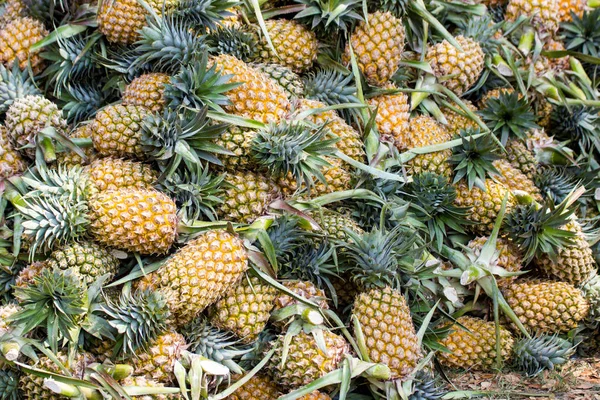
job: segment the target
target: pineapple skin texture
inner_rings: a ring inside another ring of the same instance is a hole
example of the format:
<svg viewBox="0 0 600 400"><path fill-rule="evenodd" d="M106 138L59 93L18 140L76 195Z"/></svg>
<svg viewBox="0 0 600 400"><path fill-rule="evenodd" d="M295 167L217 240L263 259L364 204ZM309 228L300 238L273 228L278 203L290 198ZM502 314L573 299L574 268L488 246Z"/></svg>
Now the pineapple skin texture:
<svg viewBox="0 0 600 400"><path fill-rule="evenodd" d="M390 367L392 379L407 377L414 370L421 356L421 349L419 348L417 336L406 300L401 293L388 287L382 289L378 288L359 294L354 303L353 314L358 320L361 326L369 356L372 362L382 363Z"/></svg>
<svg viewBox="0 0 600 400"><path fill-rule="evenodd" d="M216 144L221 146L235 155L219 155L219 159L223 164L224 168L229 171L235 171L241 169L255 169L256 165L252 157L251 150L252 142L256 136L257 132L249 128L242 127L231 125L221 135L216 141Z"/></svg>
<svg viewBox="0 0 600 400"><path fill-rule="evenodd" d="M111 191L101 192L90 199L90 230L96 241L104 245L127 251L143 254L164 254L169 250L175 239L177 223L176 206L173 200L161 192L154 190L122 189Z"/></svg>
<svg viewBox="0 0 600 400"><path fill-rule="evenodd" d="M157 382L165 383L169 383L173 382L173 378L174 362L180 358L182 352L186 347L185 338L180 334L173 331L161 335L153 341L144 349L140 349L132 359L135 375L143 375L148 377Z"/></svg>
<svg viewBox="0 0 600 400"><path fill-rule="evenodd" d="M493 162L494 167L500 172L500 175L494 175L493 178L503 184L512 191L518 190L527 192L531 195L538 201L543 201L540 191L535 185L533 181L524 174L517 168L515 167L507 160L500 159Z"/></svg>
<svg viewBox="0 0 600 400"><path fill-rule="evenodd" d="M453 104L455 108L461 111L461 114L449 108L443 108L441 109L447 121L447 125L444 126L449 133L453 137L459 135L461 130L471 129L475 129L480 128L478 124L467 116L462 114L465 112L457 105ZM479 110L471 102L467 100L462 100L468 109L474 113L475 113Z"/></svg>
<svg viewBox="0 0 600 400"><path fill-rule="evenodd" d="M389 80L398 68L405 42L405 32L401 20L396 18L389 12L382 12L378 11L368 15L368 26L363 20L358 24L351 35L349 43L352 47L359 67L369 84L375 86L384 86ZM347 65L350 61L350 47L347 43L343 57L343 62Z"/></svg>
<svg viewBox="0 0 600 400"><path fill-rule="evenodd" d="M451 140L450 134L432 117L422 115L411 119L409 129L404 137L395 144L401 150L405 150L442 143ZM431 172L448 177L452 176L452 167L448 161L452 154L452 149L446 149L437 152L417 155L406 164L414 175L426 172Z"/></svg>
<svg viewBox="0 0 600 400"><path fill-rule="evenodd" d="M451 368L457 368L473 370L491 370L496 360L496 329L494 321L486 321L476 318L464 316L457 319L458 324L451 326L451 333L439 342L451 351L450 353L444 352L438 352L438 358L441 364ZM507 329L500 327L500 338L501 358L504 363L510 360L514 343L512 336ZM462 324L468 331L457 325Z"/></svg>
<svg viewBox="0 0 600 400"><path fill-rule="evenodd" d="M39 50L34 52L29 50L31 46L48 35L48 32L40 21L27 17L17 17L5 25L0 31L0 62L7 67L12 67L13 63L17 61L21 70L25 70L30 62L34 74L39 74L44 69L44 61L39 55Z"/></svg>
<svg viewBox="0 0 600 400"><path fill-rule="evenodd" d="M589 306L581 291L570 284L565 282L538 281L515 282L508 286L502 288L503 295L521 322L531 333L540 334L550 334L566 332L576 327L588 314Z"/></svg>
<svg viewBox="0 0 600 400"><path fill-rule="evenodd" d="M95 148L98 153L104 156L125 157L132 157L143 158L144 154L141 142L142 119L148 114L148 110L144 107L129 105L114 105L109 106L98 112L92 124L92 140Z"/></svg>
<svg viewBox="0 0 600 400"><path fill-rule="evenodd" d="M581 17L586 9L587 5L587 1L583 0L558 0L559 18L560 22L568 22L572 21L571 12L580 17Z"/></svg>
<svg viewBox="0 0 600 400"><path fill-rule="evenodd" d="M13 148L9 141L8 134L6 128L0 125L0 180L7 178L25 171L27 167L26 161L21 157L20 153Z"/></svg>
<svg viewBox="0 0 600 400"><path fill-rule="evenodd" d="M516 140L509 140L505 148L507 152L506 156L508 160L513 166L517 168L530 179L533 179L537 168L537 163L532 152L528 150L523 142Z"/></svg>
<svg viewBox="0 0 600 400"><path fill-rule="evenodd" d="M368 100L368 104L374 108L377 107L378 111L375 120L377 128L383 140L390 141L395 143L401 140L405 131L409 129L410 107L408 96L404 93L398 93L396 94L385 94L374 97ZM391 85L388 89L395 89Z"/></svg>
<svg viewBox="0 0 600 400"><path fill-rule="evenodd" d="M250 378L251 379L238 389L231 395L226 398L226 400L275 400L282 396L273 380L265 376L257 374ZM233 376L234 380L239 376ZM241 374L238 378L242 378Z"/></svg>
<svg viewBox="0 0 600 400"><path fill-rule="evenodd" d="M158 173L148 165L136 161L117 159L107 157L95 161L86 168L91 193L128 188L135 189L152 189L152 185L158 180Z"/></svg>
<svg viewBox="0 0 600 400"><path fill-rule="evenodd" d="M161 112L165 106L166 100L164 96L165 89L165 85L170 82L170 78L167 74L161 73L148 73L135 78L125 89L122 99L124 105L142 106L154 113Z"/></svg>
<svg viewBox="0 0 600 400"><path fill-rule="evenodd" d="M506 21L514 21L521 16L533 17L532 22L535 28L539 31L552 35L558 30L560 17L559 4L559 0L510 0L507 7L505 17Z"/></svg>

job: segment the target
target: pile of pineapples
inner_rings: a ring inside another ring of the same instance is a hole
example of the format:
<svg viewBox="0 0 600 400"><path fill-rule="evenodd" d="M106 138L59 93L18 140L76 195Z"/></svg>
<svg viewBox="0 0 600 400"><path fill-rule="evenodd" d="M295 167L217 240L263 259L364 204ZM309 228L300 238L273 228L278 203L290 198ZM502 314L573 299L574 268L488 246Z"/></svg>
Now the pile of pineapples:
<svg viewBox="0 0 600 400"><path fill-rule="evenodd" d="M442 399L476 394L452 392L443 372L453 369L486 371L517 370L530 377L579 357L592 357L600 352L600 276L596 276L600 250L600 13L593 0L101 0L3 0L0 9L0 400L79 399Z"/></svg>

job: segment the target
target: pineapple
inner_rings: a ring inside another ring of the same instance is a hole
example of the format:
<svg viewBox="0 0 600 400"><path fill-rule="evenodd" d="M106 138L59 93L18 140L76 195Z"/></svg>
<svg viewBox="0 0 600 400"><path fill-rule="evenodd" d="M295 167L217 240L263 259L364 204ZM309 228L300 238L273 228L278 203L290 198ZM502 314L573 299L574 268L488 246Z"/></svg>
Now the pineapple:
<svg viewBox="0 0 600 400"><path fill-rule="evenodd" d="M400 92L393 94L383 94L373 97L368 100L368 104L373 107L377 107L377 113L375 121L379 134L383 140L395 143L401 140L409 128L410 106L408 96L404 93ZM386 89L396 89L390 84L384 87Z"/></svg>
<svg viewBox="0 0 600 400"><path fill-rule="evenodd" d="M142 121L149 112L146 108L140 106L128 105L111 105L99 111L91 125L92 133L92 141L97 152L103 156L128 157L132 157L143 158L144 154L142 147L141 139Z"/></svg>
<svg viewBox="0 0 600 400"><path fill-rule="evenodd" d="M84 166L94 161L98 156L93 146L90 146L82 149L87 159L83 159L80 155L67 149L63 152L57 154L57 164L61 166L67 167ZM73 139L91 139L92 135L91 124L87 124L78 127L69 134L69 137Z"/></svg>
<svg viewBox="0 0 600 400"><path fill-rule="evenodd" d="M343 337L324 329L322 333L326 351L320 348L313 334L303 332L293 335L288 343L285 335L279 335L273 344L275 352L266 367L272 378L276 380L280 386L287 390L295 389L308 384L339 368L341 362L350 351L350 347Z"/></svg>
<svg viewBox="0 0 600 400"><path fill-rule="evenodd" d="M502 205L503 200L506 194L509 193L506 211L508 214L515 204L515 200L506 186L487 178L484 182L486 191L482 191L479 187L472 187L470 191L464 179L456 185L457 195L455 202L456 206L470 208L470 212L467 217L473 224L470 229L478 233L490 233L492 229Z"/></svg>
<svg viewBox="0 0 600 400"><path fill-rule="evenodd" d="M232 394L225 399L227 400L275 400L279 398L281 394L274 381L263 375L258 374L253 376L243 385ZM233 376L234 380L237 377Z"/></svg>
<svg viewBox="0 0 600 400"><path fill-rule="evenodd" d="M268 75L272 79L276 81L286 92L288 98L301 98L304 92L304 85L299 75L293 72L292 69L278 64L259 63L255 63L250 66Z"/></svg>
<svg viewBox="0 0 600 400"><path fill-rule="evenodd" d="M505 95L515 93L515 89L508 87L500 87L502 88L497 88L486 91L484 95L480 99L478 104L480 109L485 108L487 104L489 99L499 99L504 93ZM518 93L518 98L520 99L523 97L521 93Z"/></svg>
<svg viewBox="0 0 600 400"><path fill-rule="evenodd" d="M511 22L515 21L522 16L528 17L532 17L532 22L537 31L547 36L553 36L557 31L559 27L560 16L559 5L559 0L510 0L506 10L505 19Z"/></svg>
<svg viewBox="0 0 600 400"><path fill-rule="evenodd" d="M90 232L99 243L119 249L144 254L164 254L169 250L175 239L177 224L176 206L173 200L159 191L144 189L125 189L101 192L91 198L89 202L90 216Z"/></svg>
<svg viewBox="0 0 600 400"><path fill-rule="evenodd" d="M0 30L7 24L17 18L24 16L26 11L25 6L22 0L8 0L0 5L3 8L0 8Z"/></svg>
<svg viewBox="0 0 600 400"><path fill-rule="evenodd" d="M509 140L505 148L507 153L506 155L507 159L512 165L520 170L524 175L530 179L534 178L538 168L538 164L534 154L533 154L521 140Z"/></svg>
<svg viewBox="0 0 600 400"><path fill-rule="evenodd" d="M49 100L41 96L35 96L31 95L16 100L7 111L5 125L8 131L11 144L16 149L28 158L34 159L36 153L37 137L40 131L49 126L53 127L60 133L65 133L67 126L67 122L63 119L60 111L56 105Z"/></svg>
<svg viewBox="0 0 600 400"><path fill-rule="evenodd" d="M255 341L260 333L265 327L269 319L271 311L275 305L274 301L277 293L276 289L268 284L263 283L259 278L253 277L248 279L244 279L234 288L230 291L212 307L210 321L215 327L232 332L245 343L249 343Z"/></svg>
<svg viewBox="0 0 600 400"><path fill-rule="evenodd" d="M152 189L152 185L158 180L158 174L149 165L134 161L117 159L108 157L97 160L84 169L88 176L89 188L91 193L96 193L102 191L114 190L127 188L136 189Z"/></svg>
<svg viewBox="0 0 600 400"><path fill-rule="evenodd" d="M150 288L158 291L166 298L176 324L180 326L188 323L207 307L212 304L237 284L244 272L248 267L248 256L243 243L239 237L226 231L217 230L206 232L189 242L170 258L155 272L145 277L140 283L140 288Z"/></svg>
<svg viewBox="0 0 600 400"><path fill-rule="evenodd" d="M247 171L245 172L239 171L235 173L227 173L225 180L226 184L222 196L223 202L219 207L218 212L221 218L228 221L246 223L251 223L253 220L262 215L268 210L269 204L279 197L281 193L277 185L267 177L262 175Z"/></svg>
<svg viewBox="0 0 600 400"><path fill-rule="evenodd" d="M181 356L186 347L186 342L184 336L178 333L173 331L163 334L148 344L145 348L141 348L131 360L135 375L144 375L158 382L165 383L170 383L174 381L174 364Z"/></svg>
<svg viewBox="0 0 600 400"><path fill-rule="evenodd" d="M32 284L35 278L40 275L43 270L48 266L47 262L34 262L21 270L18 275L15 281L15 288L24 288Z"/></svg>
<svg viewBox="0 0 600 400"><path fill-rule="evenodd" d="M324 178L324 182L313 178L312 181L314 186L310 191L310 197L316 197L331 193L338 192L351 189L351 184L352 176L350 172L345 169L343 164L339 159L326 158L324 160L331 165L323 167L322 173ZM298 192L306 189L306 185L298 186L297 181L291 174L285 177L281 177L276 181L285 197L289 197Z"/></svg>
<svg viewBox="0 0 600 400"><path fill-rule="evenodd" d="M86 284L90 285L94 283L96 279L106 274L110 276L108 280L109 282L117 272L119 267L119 260L106 249L92 242L82 242L80 243L72 243L65 247L51 253L49 257L46 261L48 267L64 270L71 268L79 279Z"/></svg>
<svg viewBox="0 0 600 400"><path fill-rule="evenodd" d="M316 211L312 212L311 215L316 222L320 225L324 233L330 238L345 241L350 241L351 239L346 230L349 230L356 233L362 233L363 231L355 221L351 217L325 208L321 208Z"/></svg>
<svg viewBox="0 0 600 400"><path fill-rule="evenodd" d="M10 178L11 176L19 174L27 169L27 162L23 159L18 151L16 151L10 143L7 131L5 127L0 124L0 181L6 178Z"/></svg>
<svg viewBox="0 0 600 400"><path fill-rule="evenodd" d="M256 168L256 162L252 156L252 143L258 132L249 128L230 125L220 136L216 141L216 144L224 148L234 155L222 155L219 157L226 170L231 171L235 171L241 169L248 170Z"/></svg>
<svg viewBox="0 0 600 400"><path fill-rule="evenodd" d="M572 22L572 13L581 18L583 15L584 11L586 11L588 2L585 0L558 0L559 18L560 22Z"/></svg>
<svg viewBox="0 0 600 400"><path fill-rule="evenodd" d="M581 291L570 284L565 282L559 282L532 280L518 280L503 288L502 292L509 305L526 329L535 334L556 334L566 332L577 327L578 323L586 318L589 310L589 305Z"/></svg>
<svg viewBox="0 0 600 400"><path fill-rule="evenodd" d="M301 73L311 68L314 61L316 60L318 44L315 33L297 21L284 19L270 19L265 22L266 28L276 53L273 53L265 38L259 38L255 57L255 61L263 63L270 63L279 64L289 68L294 72Z"/></svg>
<svg viewBox="0 0 600 400"><path fill-rule="evenodd" d="M318 305L322 309L328 309L329 307L326 299L325 292L317 287L309 281L292 280L281 282L287 289L300 296ZM281 291L274 301L274 312L289 306L299 304L298 300Z"/></svg>
<svg viewBox="0 0 600 400"><path fill-rule="evenodd" d="M443 143L451 140L452 138L448 132L433 118L429 116L421 115L411 119L409 129L401 139L396 142L396 146L401 150L409 150L415 148ZM409 161L407 165L413 174L418 174L424 172L432 172L449 177L452 175L452 167L448 161L452 154L451 148L437 152L417 155Z"/></svg>
<svg viewBox="0 0 600 400"><path fill-rule="evenodd" d="M331 397L326 393L325 393L318 391L314 391L310 393L303 396L298 399L300 400L331 400Z"/></svg>
<svg viewBox="0 0 600 400"><path fill-rule="evenodd" d="M170 82L169 75L162 73L148 73L135 78L125 89L122 99L123 105L142 106L154 113L162 111L165 105L166 101L164 94L166 84Z"/></svg>
<svg viewBox="0 0 600 400"><path fill-rule="evenodd" d="M473 317L464 316L457 319L455 325L450 326L450 334L438 342L451 352L442 351L437 354L441 364L448 367L475 370L490 370L496 362L496 358L497 354L496 349L496 327L494 322L489 322ZM511 358L514 341L509 331L500 326L500 337L501 361L508 362Z"/></svg>
<svg viewBox="0 0 600 400"><path fill-rule="evenodd" d="M534 182L508 161L506 160L496 160L492 163L500 175L494 175L493 179L505 185L509 190L513 191L517 190L526 192L535 198L536 200L541 201L542 199L539 189L535 186Z"/></svg>
<svg viewBox="0 0 600 400"><path fill-rule="evenodd" d="M369 84L375 86L384 86L396 71L400 61L405 42L405 31L401 20L397 18L390 12L378 11L367 15L368 23L364 21L359 22L354 29L346 46L343 58L344 63L348 64L350 60L350 45L355 56L359 67Z"/></svg>
<svg viewBox="0 0 600 400"><path fill-rule="evenodd" d="M456 36L456 40L462 49L461 52L446 40L431 46L427 51L426 59L430 64L436 76L442 79L442 84L459 96L465 92L476 83L484 67L484 53L480 45L474 39L462 36Z"/></svg>
<svg viewBox="0 0 600 400"><path fill-rule="evenodd" d="M27 70L20 71L18 63L15 63L12 68L6 68L0 62L0 113L5 113L15 100L30 95L40 95L41 93Z"/></svg>
<svg viewBox="0 0 600 400"><path fill-rule="evenodd" d="M31 46L43 39L49 34L41 22L28 17L17 17L6 24L0 31L0 63L10 67L16 62L18 63L20 68L25 69L29 64L34 74L40 74L44 67L44 61L39 55L39 50L34 51L30 51Z"/></svg>
<svg viewBox="0 0 600 400"><path fill-rule="evenodd" d="M231 75L230 83L240 83L241 85L228 91L227 96L232 104L225 107L228 112L265 123L276 123L290 111L291 105L283 88L265 74L232 56L226 55L220 55L213 58L212 62L223 75Z"/></svg>
<svg viewBox="0 0 600 400"><path fill-rule="evenodd" d="M518 247L508 239L499 236L496 243L496 249L498 252L498 256L495 265L504 269L510 272L517 272L521 270L523 266L523 260ZM468 247L472 250L474 255L478 257L480 256L482 248L489 239L488 237L478 237L468 242ZM510 277L506 277L496 278L498 286L500 287L504 286L517 279L517 275Z"/></svg>
<svg viewBox="0 0 600 400"><path fill-rule="evenodd" d="M457 104L451 104L458 112L448 107L440 108L447 121L447 123L445 127L451 136L455 137L460 135L461 130L474 129L478 129L479 125L465 114L463 110ZM469 100L462 100L468 109L474 113L478 110Z"/></svg>

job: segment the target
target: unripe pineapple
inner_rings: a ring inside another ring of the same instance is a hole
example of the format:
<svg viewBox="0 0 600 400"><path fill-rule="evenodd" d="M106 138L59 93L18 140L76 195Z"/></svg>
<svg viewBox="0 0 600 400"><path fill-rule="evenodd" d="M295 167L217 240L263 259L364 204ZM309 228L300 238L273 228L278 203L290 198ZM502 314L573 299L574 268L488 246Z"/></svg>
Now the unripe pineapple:
<svg viewBox="0 0 600 400"><path fill-rule="evenodd" d="M508 21L516 21L520 16L532 17L532 22L538 32L551 36L559 29L559 0L510 0L506 9L505 18Z"/></svg>
<svg viewBox="0 0 600 400"><path fill-rule="evenodd" d="M505 148L507 153L506 155L507 159L513 166L517 168L531 180L534 176L538 167L538 164L533 153L528 149L524 143L518 140L509 140Z"/></svg>
<svg viewBox="0 0 600 400"><path fill-rule="evenodd" d="M600 321L600 276L596 275L581 287L583 293L590 306L588 317L586 322L590 322L593 324Z"/></svg>
<svg viewBox="0 0 600 400"><path fill-rule="evenodd" d="M276 123L289 112L291 105L283 88L265 74L232 56L226 55L219 55L210 61L215 64L222 75L233 75L228 83L241 83L239 87L229 90L226 94L232 104L225 107L226 111L265 123Z"/></svg>
<svg viewBox="0 0 600 400"><path fill-rule="evenodd" d="M123 105L131 105L144 107L154 113L162 111L166 102L164 95L165 85L171 81L169 75L162 73L148 73L135 78L125 89L122 99Z"/></svg>
<svg viewBox="0 0 600 400"><path fill-rule="evenodd" d="M542 199L539 189L535 186L534 182L508 161L501 159L493 162L494 166L500 174L492 176L494 179L503 184L510 190L513 191L517 190L526 192L533 196L536 200L541 201Z"/></svg>
<svg viewBox="0 0 600 400"><path fill-rule="evenodd" d="M257 374L252 377L231 395L226 398L226 400L275 400L279 398L281 394L278 388L273 380L263 375Z"/></svg>
<svg viewBox="0 0 600 400"><path fill-rule="evenodd" d="M211 324L218 328L232 332L245 343L249 343L255 341L259 334L265 327L270 317L270 313L274 306L274 300L277 294L277 289L268 284L263 283L259 278L253 277L249 279L244 279L212 307L210 320Z"/></svg>
<svg viewBox="0 0 600 400"><path fill-rule="evenodd" d="M491 370L496 362L496 327L494 321L486 321L472 317L464 316L457 319L456 324L451 327L451 331L449 335L439 341L441 345L445 346L450 352L439 351L438 356L441 364L448 367L475 370ZM500 326L500 339L501 359L504 363L510 360L514 343L512 336L509 331Z"/></svg>
<svg viewBox="0 0 600 400"><path fill-rule="evenodd" d="M533 333L538 334L546 333L550 334L566 332L576 327L580 321L585 319L589 311L589 305L581 291L570 284L565 282L542 281L536 280L519 280L501 289L508 303L526 329Z"/></svg>
<svg viewBox="0 0 600 400"><path fill-rule="evenodd" d="M572 17L571 13L573 13L577 16L581 18L583 14L587 7L587 0L558 0L558 4L559 18L560 22L567 22L572 21Z"/></svg>
<svg viewBox="0 0 600 400"><path fill-rule="evenodd" d="M504 269L510 272L517 272L521 270L523 266L523 261L522 256L517 246L509 240L502 237L497 237L496 248L498 252L498 257L495 263L495 265ZM468 247L473 250L473 253L478 257L480 256L482 248L489 239L488 237L478 237L468 242ZM511 277L496 277L497 283L499 287L506 285L515 280L517 276Z"/></svg>
<svg viewBox="0 0 600 400"><path fill-rule="evenodd" d="M92 133L92 140L95 148L102 156L129 157L135 157L142 158L144 154L142 149L141 138L142 120L150 112L145 108L140 106L128 105L111 105L98 112L94 120L91 125Z"/></svg>
<svg viewBox="0 0 600 400"><path fill-rule="evenodd" d="M25 373L21 377L19 386L23 400L64 400L65 396L54 393L44 385L44 378L33 374ZM71 376L76 379L83 379L86 367L90 364L95 362L94 357L87 353L78 354L71 365L66 354L60 352L55 355L59 362L67 368ZM65 375L65 372L53 361L43 355L33 366L38 369L51 372L58 374Z"/></svg>
<svg viewBox="0 0 600 400"><path fill-rule="evenodd" d="M323 336L327 352L322 351L317 344L313 335L302 332L292 336L289 344L284 343L285 335L279 336L273 344L275 352L266 367L272 378L276 380L280 386L288 390L293 389L309 384L315 380L338 368L345 355L350 352L350 347L343 337L324 329ZM284 347L288 348L287 356L284 361Z"/></svg>
<svg viewBox="0 0 600 400"><path fill-rule="evenodd" d="M486 179L484 183L486 188L485 192L475 186L474 185L470 191L465 181L460 181L456 186L457 198L456 196L455 204L460 207L466 207L470 209L467 219L472 222L471 229L476 232L483 233L491 233L492 229L502 205L504 197L508 192L508 198L506 206L506 213L509 213L512 207L516 204L514 198L503 184L495 182L490 179Z"/></svg>
<svg viewBox="0 0 600 400"><path fill-rule="evenodd" d="M84 170L87 172L90 191L93 193L104 191L129 188L134 189L152 189L152 185L158 180L158 173L154 170L149 165L134 161L117 159L108 157L99 159L95 161Z"/></svg>
<svg viewBox="0 0 600 400"><path fill-rule="evenodd" d="M0 125L0 180L19 174L27 169L27 163L21 156L19 152L15 150L9 141L8 132L4 126Z"/></svg>
<svg viewBox="0 0 600 400"><path fill-rule="evenodd" d="M251 66L266 74L272 79L276 81L286 92L289 98L299 98L303 95L304 89L304 85L300 77L289 68L278 64L255 63Z"/></svg>
<svg viewBox="0 0 600 400"><path fill-rule="evenodd" d="M158 382L167 383L171 383L174 379L173 371L174 369L174 364L181 356L182 351L186 349L186 342L184 336L178 333L173 331L161 335L146 346L146 348L140 348L131 361L134 368L134 374L147 376Z"/></svg>
<svg viewBox="0 0 600 400"><path fill-rule="evenodd" d="M6 114L6 119L5 124L12 146L30 159L34 159L36 151L37 137L40 131L49 126L54 127L60 134L65 132L67 125L66 119L62 118L61 112L56 105L49 100L41 96L26 96L26 97L18 99L10 106Z"/></svg>
<svg viewBox="0 0 600 400"><path fill-rule="evenodd" d="M596 266L591 248L582 230L581 226L576 220L572 220L565 226L560 228L575 233L572 244L558 249L558 254L554 260L545 254L534 259L534 264L547 275L552 278L567 282L575 286L579 286L591 279L596 273Z"/></svg>
<svg viewBox="0 0 600 400"><path fill-rule="evenodd" d="M453 74L453 77L443 80L442 84L459 96L465 92L476 83L484 67L484 54L480 45L474 39L461 36L457 36L455 39L464 51L460 51L446 40L429 47L426 57L436 75L439 79Z"/></svg>
<svg viewBox="0 0 600 400"><path fill-rule="evenodd" d="M234 222L249 223L266 212L270 204L281 195L279 188L272 180L265 176L248 171L239 171L235 173L227 173L225 181L226 185L222 194L223 202L219 207L218 212L222 219Z"/></svg>
<svg viewBox="0 0 600 400"><path fill-rule="evenodd" d="M189 242L164 263L156 272L146 276L139 284L140 289L149 288L159 291L167 300L176 324L180 326L188 323L207 307L212 304L238 283L243 273L248 267L248 256L241 238L224 230L216 230L206 232Z"/></svg>
<svg viewBox="0 0 600 400"><path fill-rule="evenodd" d="M390 12L378 11L367 16L368 22L363 21L359 22L353 31L344 53L343 60L346 64L350 62L350 44L359 67L370 85L382 86L387 83L398 68L405 42L405 32L401 20L397 18Z"/></svg>
<svg viewBox="0 0 600 400"><path fill-rule="evenodd" d="M89 202L90 214L90 230L96 241L102 244L126 251L137 252L141 254L164 254L169 250L175 239L177 223L176 206L173 200L161 192L154 190L132 189L120 189L112 191L101 192L91 198Z"/></svg>
<svg viewBox="0 0 600 400"><path fill-rule="evenodd" d="M17 17L5 25L0 31L0 63L12 68L14 61L18 62L20 68L23 70L30 64L34 74L38 74L44 69L44 61L39 55L39 50L35 51L30 51L31 46L46 37L49 33L41 22L28 17Z"/></svg>
<svg viewBox="0 0 600 400"><path fill-rule="evenodd" d="M422 115L411 119L409 129L400 140L396 141L396 146L401 150L407 150L420 147L443 143L452 139L449 133L433 118L429 116ZM440 175L450 177L452 173L452 167L448 161L452 154L451 148L437 152L418 155L409 161L407 165L413 175L419 174L423 172L433 172Z"/></svg>
<svg viewBox="0 0 600 400"><path fill-rule="evenodd" d="M279 64L289 68L296 73L300 73L310 69L317 56L317 50L318 44L315 33L297 21L285 19L270 19L265 22L266 28L276 53L274 53L261 33L258 43L255 58L257 62Z"/></svg>
<svg viewBox="0 0 600 400"><path fill-rule="evenodd" d="M81 148L87 158L83 159L80 155L65 148L65 152L57 153L57 164L67 167L84 166L94 161L99 156L92 145L91 147ZM80 138L91 139L92 135L91 124L87 124L79 127L70 133L69 137L73 139Z"/></svg>
<svg viewBox="0 0 600 400"><path fill-rule="evenodd" d="M479 125L465 114L463 110L457 105L453 103L453 107L460 111L460 113L453 110L447 107L441 108L441 110L445 117L447 121L445 127L449 134L454 137L459 135L461 130L465 130L470 128L475 129L479 128ZM469 110L475 113L478 109L470 101L466 100L462 100Z"/></svg>
<svg viewBox="0 0 600 400"><path fill-rule="evenodd" d="M373 107L377 107L377 113L375 121L379 133L384 140L396 143L402 140L403 136L409 127L410 107L408 96L402 92L394 94L382 94L369 99L368 104ZM394 85L388 85L385 89L394 89Z"/></svg>

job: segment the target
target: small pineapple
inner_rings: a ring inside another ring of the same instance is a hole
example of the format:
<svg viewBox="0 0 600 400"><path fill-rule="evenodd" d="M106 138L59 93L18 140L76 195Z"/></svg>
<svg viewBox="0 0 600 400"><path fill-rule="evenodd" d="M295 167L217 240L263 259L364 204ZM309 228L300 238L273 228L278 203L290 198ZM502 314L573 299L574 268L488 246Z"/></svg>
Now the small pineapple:
<svg viewBox="0 0 600 400"><path fill-rule="evenodd" d="M103 156L128 157L135 157L142 158L144 154L142 147L141 139L142 121L149 112L146 108L140 106L128 105L111 105L99 111L91 125L92 133L92 141L97 152Z"/></svg>
<svg viewBox="0 0 600 400"><path fill-rule="evenodd" d="M439 351L438 356L441 364L448 367L475 370L490 370L496 362L496 358L497 354L496 349L496 327L493 321L488 322L477 318L465 316L456 319L456 324L450 327L450 334L439 341L441 345L445 346L450 352ZM500 326L500 338L501 360L507 363L511 358L514 341L509 331Z"/></svg>
<svg viewBox="0 0 600 400"><path fill-rule="evenodd" d="M405 31L401 20L397 18L390 12L378 11L367 16L368 23L364 21L359 22L352 33L345 49L343 60L346 64L350 62L350 45L360 69L365 76L368 83L374 86L382 86L387 83L398 68L405 42Z"/></svg>
<svg viewBox="0 0 600 400"><path fill-rule="evenodd" d="M10 143L7 131L4 126L0 125L0 181L5 178L9 178L14 175L16 175L26 170L27 164L18 151L16 151Z"/></svg>
<svg viewBox="0 0 600 400"><path fill-rule="evenodd" d="M0 63L10 67L16 62L18 63L20 68L24 69L30 64L34 74L40 74L44 67L44 61L39 55L39 50L35 51L30 51L31 46L48 36L48 32L40 21L27 17L17 17L6 24L0 31Z"/></svg>
<svg viewBox="0 0 600 400"><path fill-rule="evenodd" d="M410 107L408 96L404 93L400 92L393 94L383 94L373 97L368 100L368 104L373 107L377 107L377 113L375 121L379 133L384 140L396 143L402 139L409 127ZM390 84L384 89L394 89L395 87Z"/></svg>
<svg viewBox="0 0 600 400"><path fill-rule="evenodd" d="M164 95L165 85L171 81L169 75L162 73L147 73L136 78L126 87L122 97L123 105L131 105L144 107L154 113L162 111L166 102Z"/></svg>
<svg viewBox="0 0 600 400"><path fill-rule="evenodd" d="M152 189L152 185L158 181L158 173L149 165L134 161L128 160L124 160L107 157L96 160L85 169L88 176L89 187L90 193L96 193L102 191L114 190L127 188L136 189Z"/></svg>

